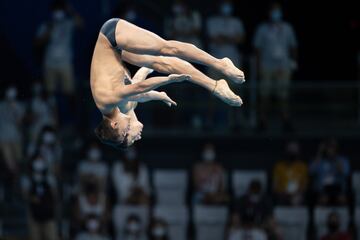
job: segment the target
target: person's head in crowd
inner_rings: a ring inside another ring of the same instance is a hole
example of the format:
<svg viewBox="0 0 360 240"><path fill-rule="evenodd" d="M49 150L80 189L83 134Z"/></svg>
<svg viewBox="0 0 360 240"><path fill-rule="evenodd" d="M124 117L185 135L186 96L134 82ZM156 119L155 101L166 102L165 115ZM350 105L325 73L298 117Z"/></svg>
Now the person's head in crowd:
<svg viewBox="0 0 360 240"><path fill-rule="evenodd" d="M36 153L31 157L30 162L30 172L32 179L35 183L43 183L46 179L46 175L48 170L48 166L46 161L42 158L40 154Z"/></svg>
<svg viewBox="0 0 360 240"><path fill-rule="evenodd" d="M85 228L88 233L95 235L100 233L101 227L101 222L97 216L93 215L89 215L85 221Z"/></svg>
<svg viewBox="0 0 360 240"><path fill-rule="evenodd" d="M213 144L208 143L208 144L205 145L202 152L202 158L203 162L208 163L210 164L215 162L216 158L216 153L215 148Z"/></svg>
<svg viewBox="0 0 360 240"><path fill-rule="evenodd" d="M225 0L220 2L219 10L221 15L227 17L232 16L234 9L232 2L229 0Z"/></svg>
<svg viewBox="0 0 360 240"><path fill-rule="evenodd" d="M250 201L254 203L255 203L259 202L261 197L262 191L262 187L261 182L257 179L255 179L250 182L247 193Z"/></svg>
<svg viewBox="0 0 360 240"><path fill-rule="evenodd" d="M325 150L324 155L325 153L325 158L329 160L333 160L337 158L336 157L338 152L338 144L335 138L331 138L327 140L325 144Z"/></svg>
<svg viewBox="0 0 360 240"><path fill-rule="evenodd" d="M165 220L158 218L154 218L156 219L153 219L151 224L150 225L150 233L149 231L150 236L149 240L167 240L168 238L168 226Z"/></svg>
<svg viewBox="0 0 360 240"><path fill-rule="evenodd" d="M17 88L15 86L11 86L7 88L5 92L5 100L9 102L13 102L16 101L18 92L17 93Z"/></svg>
<svg viewBox="0 0 360 240"><path fill-rule="evenodd" d="M281 4L278 2L274 2L270 5L269 12L269 18L271 22L276 23L281 22L283 18L283 13Z"/></svg>
<svg viewBox="0 0 360 240"><path fill-rule="evenodd" d="M172 11L175 16L181 16L187 13L188 12L188 8L185 2L181 0L178 0L174 1L174 2L172 6Z"/></svg>
<svg viewBox="0 0 360 240"><path fill-rule="evenodd" d="M51 126L44 126L40 134L39 143L40 146L53 146L56 144L57 140L56 129Z"/></svg>
<svg viewBox="0 0 360 240"><path fill-rule="evenodd" d="M286 160L290 161L291 162L297 160L299 160L300 154L300 147L299 143L295 141L290 141L286 146L285 152L286 156L285 155Z"/></svg>
<svg viewBox="0 0 360 240"><path fill-rule="evenodd" d="M328 216L327 221L327 225L328 233L330 233L330 234L338 232L340 229L340 218L337 212L331 212Z"/></svg>
<svg viewBox="0 0 360 240"><path fill-rule="evenodd" d="M54 0L52 4L51 3L51 8L52 16L53 20L58 21L63 20L66 16L67 2L64 0Z"/></svg>
<svg viewBox="0 0 360 240"><path fill-rule="evenodd" d="M136 215L132 214L128 216L128 217L126 220L124 234L125 232L125 239L131 239L131 237L139 237L142 233L143 232L142 225L140 218Z"/></svg>
<svg viewBox="0 0 360 240"><path fill-rule="evenodd" d="M95 143L90 144L90 145L87 151L87 160L91 161L92 162L96 162L100 161L102 157L102 153L100 148L98 144L94 142Z"/></svg>

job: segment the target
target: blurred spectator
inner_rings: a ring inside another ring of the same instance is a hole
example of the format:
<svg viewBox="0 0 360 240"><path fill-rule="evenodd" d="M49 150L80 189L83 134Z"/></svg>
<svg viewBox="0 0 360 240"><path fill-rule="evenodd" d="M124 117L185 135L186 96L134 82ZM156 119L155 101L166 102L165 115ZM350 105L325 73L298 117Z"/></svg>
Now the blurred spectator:
<svg viewBox="0 0 360 240"><path fill-rule="evenodd" d="M235 65L240 68L242 65L242 56L238 48L240 44L244 42L245 36L245 32L243 24L241 20L237 17L233 16L234 9L233 5L230 1L226 0L222 1L219 7L219 12L217 15L210 17L207 21L207 34L209 38L209 50L211 54L218 58L222 58L227 57L231 59ZM224 77L218 73L211 72L210 75L216 79Z"/></svg>
<svg viewBox="0 0 360 240"><path fill-rule="evenodd" d="M168 226L165 220L161 219L153 219L152 222L149 227L149 235L148 239L151 240L170 240L169 236L168 235Z"/></svg>
<svg viewBox="0 0 360 240"><path fill-rule="evenodd" d="M325 205L331 205L338 204L342 205L347 203L347 196L346 196L348 187L347 186L348 178L350 174L350 165L348 159L338 153L338 144L336 139L332 138L320 144L318 150L317 154L313 162L310 167L310 172L314 179L314 189L317 194L318 199L318 204Z"/></svg>
<svg viewBox="0 0 360 240"><path fill-rule="evenodd" d="M22 122L24 115L24 110L22 105L17 99L17 89L14 87L8 87L5 93L5 99L0 102L0 149L2 156L9 171L13 174L17 173L18 167L18 163L22 157L22 143L23 139L22 132Z"/></svg>
<svg viewBox="0 0 360 240"><path fill-rule="evenodd" d="M36 144L35 143L43 128L48 125L53 126L57 124L55 107L55 103L52 99L48 98L48 97L42 85L38 81L32 85L32 97L29 110L30 114L30 120L31 124L30 129L30 139L29 139L32 144Z"/></svg>
<svg viewBox="0 0 360 240"><path fill-rule="evenodd" d="M272 213L272 206L271 202L263 192L261 182L255 179L250 182L247 192L239 199L235 201L235 209L240 215L242 222L249 221L253 224L258 227L262 227L266 224Z"/></svg>
<svg viewBox="0 0 360 240"><path fill-rule="evenodd" d="M292 72L297 68L296 57L297 40L291 24L283 20L282 9L280 3L274 3L269 10L269 21L261 24L257 29L255 34L254 43L257 59L257 66L259 74L260 84L260 129L265 130L267 126L267 117L271 94L274 94L280 102L284 130L292 130L292 125L290 121L288 101Z"/></svg>
<svg viewBox="0 0 360 240"><path fill-rule="evenodd" d="M109 170L107 164L103 161L102 157L102 153L100 148L97 143L92 143L89 148L87 154L87 159L80 162L78 168L78 176L79 174L81 188L90 179L96 179L98 182L100 189L100 191L105 191L106 189L106 180L107 182L108 174Z"/></svg>
<svg viewBox="0 0 360 240"><path fill-rule="evenodd" d="M277 162L274 168L273 175L273 187L276 199L278 204L285 205L298 205L304 203L305 192L307 187L308 179L308 172L307 167L305 163L300 157L300 145L296 142L289 142L286 147L286 153L284 159Z"/></svg>
<svg viewBox="0 0 360 240"><path fill-rule="evenodd" d="M195 45L199 48L202 48L201 38L200 37L202 25L202 21L201 16L199 12L190 8L184 1L180 0L176 0L173 4L171 17L167 18L165 22L165 27L164 31L167 38L185 42L190 43Z"/></svg>
<svg viewBox="0 0 360 240"><path fill-rule="evenodd" d="M125 157L123 163L119 162L115 163L113 168L112 175L113 183L118 197L118 201L122 203L133 204L149 204L150 198L150 194L149 175L147 167L143 163L138 160L136 149L133 147L128 149L125 153Z"/></svg>
<svg viewBox="0 0 360 240"><path fill-rule="evenodd" d="M62 156L62 148L60 144L60 140L58 138L55 128L47 125L43 127L40 134L37 142L35 146L33 145L29 145L28 155L32 155L37 152L43 157L49 167L49 171L54 175L58 177L60 173L60 169Z"/></svg>
<svg viewBox="0 0 360 240"><path fill-rule="evenodd" d="M254 224L254 222L252 216L247 216L242 218L242 221L240 221L240 217L237 213L233 213L231 216L230 222L226 233L226 240L249 240L247 239L256 240L267 240L266 234L265 233L261 228L257 228Z"/></svg>
<svg viewBox="0 0 360 240"><path fill-rule="evenodd" d="M328 233L321 237L321 240L351 240L352 238L351 234L348 232L342 232L340 229L340 219L339 215L335 212L331 213L330 213L328 217L327 223Z"/></svg>
<svg viewBox="0 0 360 240"><path fill-rule="evenodd" d="M193 168L193 184L195 192L194 195L194 199L195 203L208 204L223 204L228 202L229 198L225 188L225 172L221 164L215 161L216 157L215 147L211 143L204 146L202 154L202 161L196 164Z"/></svg>
<svg viewBox="0 0 360 240"><path fill-rule="evenodd" d="M58 239L58 232L55 217L56 207L57 191L54 178L48 173L48 166L46 161L38 154L31 158L29 175L23 179L23 188L24 196L28 204L28 219L30 239L33 240L46 239L53 240Z"/></svg>
<svg viewBox="0 0 360 240"><path fill-rule="evenodd" d="M82 19L68 4L65 0L55 0L52 4L52 17L40 26L36 38L36 43L39 48L44 49L44 58L43 62L44 66L44 75L47 91L52 96L55 91L58 84L62 84L62 91L65 95L72 96L75 92L75 88L72 57L73 58L72 40L74 32L74 28L82 26Z"/></svg>
<svg viewBox="0 0 360 240"><path fill-rule="evenodd" d="M130 215L127 219L125 224L124 237L123 239L126 240L145 240L146 238L145 233L145 229L142 225L140 218L136 215Z"/></svg>
<svg viewBox="0 0 360 240"><path fill-rule="evenodd" d="M101 224L99 220L96 216L89 216L85 224L85 230L81 232L76 236L75 240L110 240L110 239L106 234L102 233L101 228Z"/></svg>
<svg viewBox="0 0 360 240"><path fill-rule="evenodd" d="M80 192L77 197L77 199L74 210L74 221L73 227L78 230L81 229L81 226L85 226L89 218L96 218L103 229L107 229L107 225L109 217L109 206L105 192L100 191L95 179L91 182L89 181L84 188L84 192Z"/></svg>

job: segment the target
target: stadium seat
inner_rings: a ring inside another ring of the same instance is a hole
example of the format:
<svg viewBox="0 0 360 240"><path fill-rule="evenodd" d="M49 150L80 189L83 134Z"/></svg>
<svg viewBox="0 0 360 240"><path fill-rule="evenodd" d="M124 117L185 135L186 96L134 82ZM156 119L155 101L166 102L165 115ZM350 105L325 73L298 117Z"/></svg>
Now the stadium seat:
<svg viewBox="0 0 360 240"><path fill-rule="evenodd" d="M186 170L154 170L154 186L156 197L156 201L158 205L183 205L185 202L186 191L188 183L188 175Z"/></svg>
<svg viewBox="0 0 360 240"><path fill-rule="evenodd" d="M352 175L352 186L354 193L355 198L355 202L357 206L360 206L360 172L358 171L359 172L354 172Z"/></svg>
<svg viewBox="0 0 360 240"><path fill-rule="evenodd" d="M247 189L249 184L252 180L257 179L262 183L263 191L266 191L267 185L267 175L265 171L261 170L256 170L252 171L248 170L234 170L232 174L232 184L234 195L237 197L239 197L245 193Z"/></svg>
<svg viewBox="0 0 360 240"><path fill-rule="evenodd" d="M149 222L149 208L146 206L121 205L116 205L114 208L113 213L113 220L117 239L123 239L122 235L124 231L126 221L129 216L133 214L138 216L140 219L142 227L145 233Z"/></svg>
<svg viewBox="0 0 360 240"><path fill-rule="evenodd" d="M314 213L314 220L317 232L317 236L320 237L324 235L327 231L327 221L328 215L332 212L336 212L339 214L340 218L340 229L342 230L346 230L348 226L350 219L349 213L347 208L345 207L316 207Z"/></svg>
<svg viewBox="0 0 360 240"><path fill-rule="evenodd" d="M228 214L228 209L225 207L205 206L199 205L194 206L193 217L196 229L196 240L215 240L224 239L225 225L227 220Z"/></svg>
<svg viewBox="0 0 360 240"><path fill-rule="evenodd" d="M305 240L306 238L307 227L309 219L309 215L308 210L304 207L276 207L274 211L274 216L276 220L280 226L283 233L284 240Z"/></svg>
<svg viewBox="0 0 360 240"><path fill-rule="evenodd" d="M154 217L163 219L168 223L169 229L169 238L173 240L186 240L187 238L187 228L189 220L189 214L188 210L186 206L165 206L157 205L154 209Z"/></svg>

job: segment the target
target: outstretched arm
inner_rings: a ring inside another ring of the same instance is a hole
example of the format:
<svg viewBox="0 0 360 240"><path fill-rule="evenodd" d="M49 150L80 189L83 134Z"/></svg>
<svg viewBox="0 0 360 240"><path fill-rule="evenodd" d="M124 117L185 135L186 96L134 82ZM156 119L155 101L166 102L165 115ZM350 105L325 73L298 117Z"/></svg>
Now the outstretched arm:
<svg viewBox="0 0 360 240"><path fill-rule="evenodd" d="M166 77L154 77L150 78L145 81L142 81L134 84L118 87L118 89L115 89L117 97L119 98L119 101L123 100L128 99L139 94L145 93L164 85L177 82L181 82L186 80L190 80L190 75L182 74L172 74Z"/></svg>
<svg viewBox="0 0 360 240"><path fill-rule="evenodd" d="M151 91L133 96L128 98L127 100L129 101L133 101L142 103L155 100L162 101L170 107L173 105L177 106L177 103L170 98L165 92L160 92L152 90L153 91Z"/></svg>

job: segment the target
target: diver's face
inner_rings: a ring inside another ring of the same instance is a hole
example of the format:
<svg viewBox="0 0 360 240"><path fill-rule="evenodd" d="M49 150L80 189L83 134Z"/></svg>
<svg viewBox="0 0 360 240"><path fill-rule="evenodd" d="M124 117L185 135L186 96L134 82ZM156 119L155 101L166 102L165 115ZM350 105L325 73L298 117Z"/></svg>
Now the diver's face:
<svg viewBox="0 0 360 240"><path fill-rule="evenodd" d="M111 124L113 129L116 130L119 136L119 141L122 141L126 136L130 128L130 117L120 112L117 113L115 117L112 118L112 120Z"/></svg>
<svg viewBox="0 0 360 240"><path fill-rule="evenodd" d="M134 142L141 139L141 135L143 127L143 124L137 120L132 120L134 121L130 121L130 127L127 133L127 138L128 146L132 145Z"/></svg>

